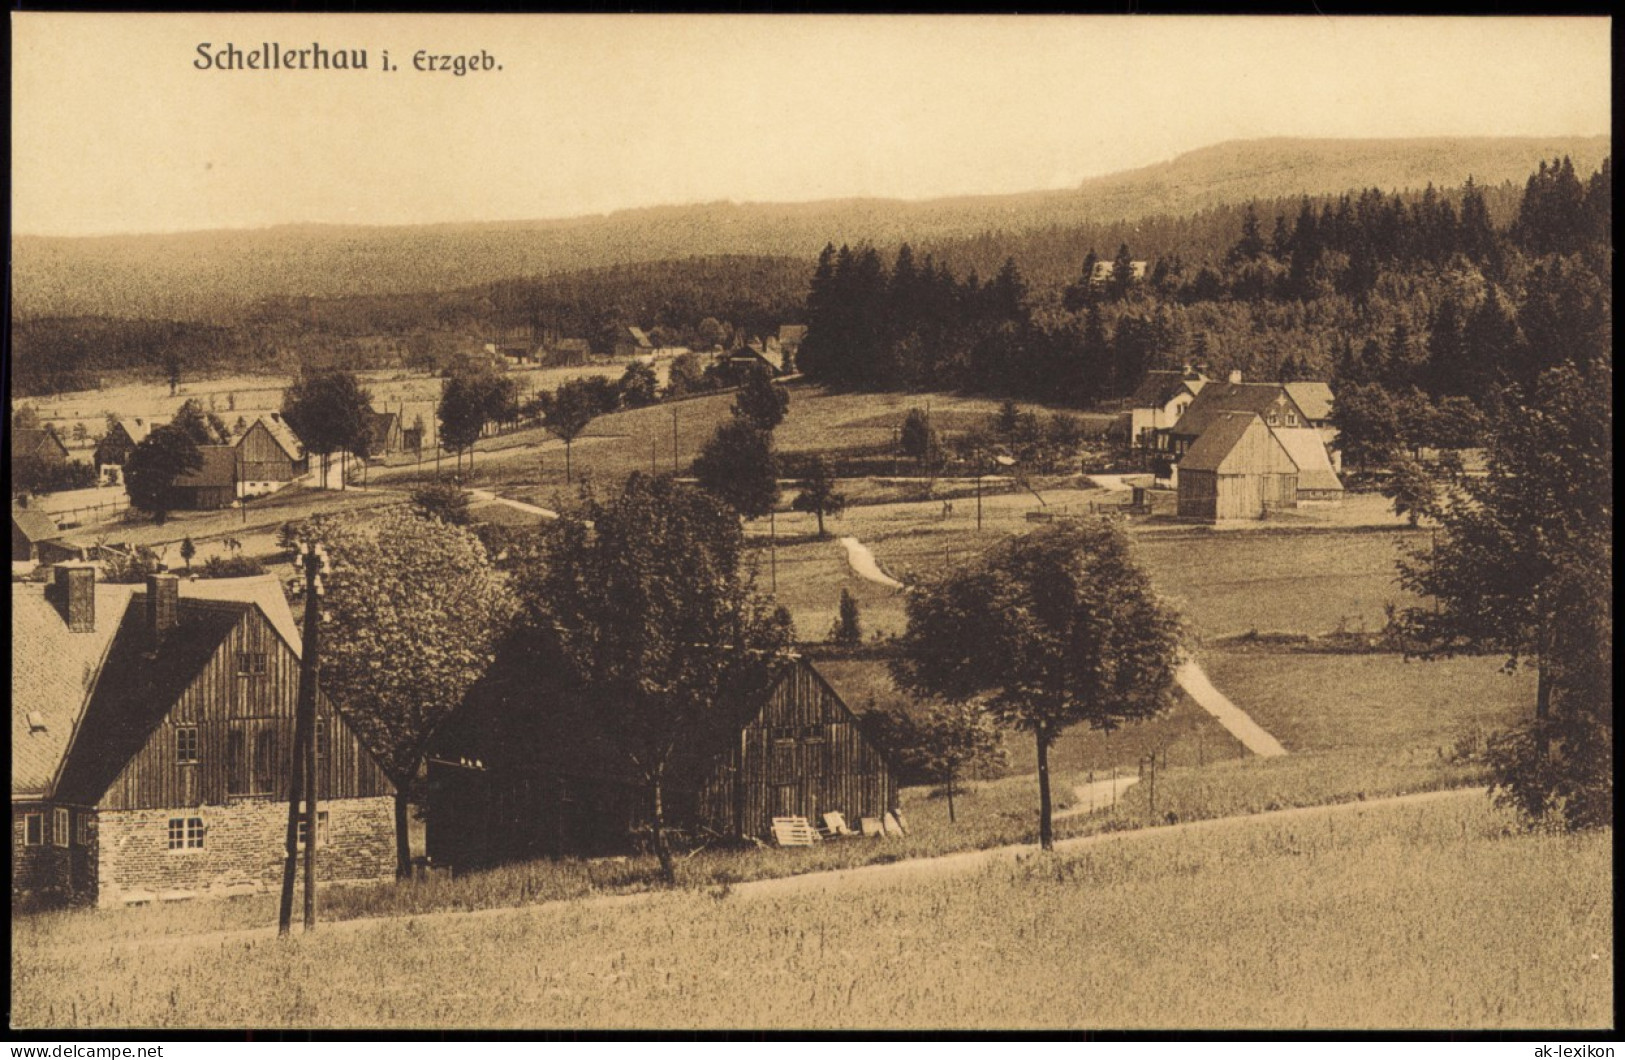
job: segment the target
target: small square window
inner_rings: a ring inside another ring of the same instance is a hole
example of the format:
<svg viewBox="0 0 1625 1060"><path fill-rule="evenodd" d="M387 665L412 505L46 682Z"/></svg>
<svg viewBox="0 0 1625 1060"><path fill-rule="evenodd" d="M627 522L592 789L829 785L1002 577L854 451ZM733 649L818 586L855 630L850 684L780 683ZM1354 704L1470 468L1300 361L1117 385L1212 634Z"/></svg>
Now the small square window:
<svg viewBox="0 0 1625 1060"><path fill-rule="evenodd" d="M25 846L38 846L43 844L43 815L38 813L25 814L24 820L25 826Z"/></svg>
<svg viewBox="0 0 1625 1060"><path fill-rule="evenodd" d="M238 652L237 657L237 667L239 675L247 675L260 676L266 674L266 654L254 652Z"/></svg>
<svg viewBox="0 0 1625 1060"><path fill-rule="evenodd" d="M1285 414L1285 422L1288 427L1294 427L1298 425L1297 415L1290 411Z"/></svg>
<svg viewBox="0 0 1625 1060"><path fill-rule="evenodd" d="M205 826L202 819L198 817L170 818L168 822L168 848L172 850L189 849L200 849L204 847Z"/></svg>
<svg viewBox="0 0 1625 1060"><path fill-rule="evenodd" d="M176 729L176 760L178 764L195 764L200 760L199 741L199 735L197 726L181 726Z"/></svg>
<svg viewBox="0 0 1625 1060"><path fill-rule="evenodd" d="M1274 411L1270 411L1267 415L1267 422L1269 426L1276 426L1279 422L1278 414Z"/></svg>
<svg viewBox="0 0 1625 1060"><path fill-rule="evenodd" d="M317 840L318 838L318 848L327 846L329 842L329 812L318 810ZM304 848L308 834L307 819L303 807L297 823L297 842L300 849Z"/></svg>
<svg viewBox="0 0 1625 1060"><path fill-rule="evenodd" d="M71 818L70 811L65 808L54 808L53 812L52 829L52 842L59 847L69 847L71 836Z"/></svg>

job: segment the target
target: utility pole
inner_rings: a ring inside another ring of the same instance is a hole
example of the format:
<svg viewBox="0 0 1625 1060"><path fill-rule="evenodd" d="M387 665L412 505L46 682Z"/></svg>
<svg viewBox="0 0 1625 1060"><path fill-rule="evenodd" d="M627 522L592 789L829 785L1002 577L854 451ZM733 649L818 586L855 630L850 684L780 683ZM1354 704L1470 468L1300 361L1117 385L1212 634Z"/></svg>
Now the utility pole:
<svg viewBox="0 0 1625 1060"><path fill-rule="evenodd" d="M775 594L777 590L776 573L776 509L770 511L770 569L771 591Z"/></svg>
<svg viewBox="0 0 1625 1060"><path fill-rule="evenodd" d="M672 411L672 441L673 445L672 466L674 476L678 471L678 411L674 404Z"/></svg>
<svg viewBox="0 0 1625 1060"><path fill-rule="evenodd" d="M306 576L303 646L290 776L290 795L286 854L279 920L279 936L288 934L291 926L292 896L297 863L298 824L302 818L305 825L304 929L308 932L315 929L317 819L317 754L315 730L318 678L319 597L325 593L319 576L327 565L327 552L322 546L303 543L299 547L299 559Z"/></svg>

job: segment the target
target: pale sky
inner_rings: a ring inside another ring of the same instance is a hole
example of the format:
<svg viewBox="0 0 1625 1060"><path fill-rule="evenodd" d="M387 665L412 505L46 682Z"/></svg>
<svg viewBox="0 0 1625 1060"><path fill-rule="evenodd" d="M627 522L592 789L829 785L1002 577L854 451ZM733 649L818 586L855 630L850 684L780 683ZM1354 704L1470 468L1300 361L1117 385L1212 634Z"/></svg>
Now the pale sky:
<svg viewBox="0 0 1625 1060"><path fill-rule="evenodd" d="M13 12L13 226L17 233L75 235L261 226L297 222L395 224L567 217L633 207L723 200L789 202L853 196L919 198L1059 188L1233 138L1604 134L1610 131L1610 39L1607 19L1076 17L102 15ZM367 51L367 71L195 70L200 42L255 51L263 44ZM411 68L417 48L438 54L490 52L503 69L460 76Z"/></svg>

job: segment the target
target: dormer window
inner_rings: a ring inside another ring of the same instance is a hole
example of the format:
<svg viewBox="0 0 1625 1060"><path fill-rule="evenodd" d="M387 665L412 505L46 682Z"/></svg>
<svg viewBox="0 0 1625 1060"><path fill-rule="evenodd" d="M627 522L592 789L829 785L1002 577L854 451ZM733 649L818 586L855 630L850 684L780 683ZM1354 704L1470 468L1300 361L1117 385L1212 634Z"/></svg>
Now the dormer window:
<svg viewBox="0 0 1625 1060"><path fill-rule="evenodd" d="M30 733L44 733L48 731L48 727L42 714L37 711L27 711L26 717Z"/></svg>
<svg viewBox="0 0 1625 1060"><path fill-rule="evenodd" d="M1268 425L1273 427L1279 424L1279 415L1273 410L1271 410L1266 417Z"/></svg>
<svg viewBox="0 0 1625 1060"><path fill-rule="evenodd" d="M1289 411L1285 413L1285 418L1286 426L1291 427L1296 427L1298 424L1297 415L1293 412Z"/></svg>

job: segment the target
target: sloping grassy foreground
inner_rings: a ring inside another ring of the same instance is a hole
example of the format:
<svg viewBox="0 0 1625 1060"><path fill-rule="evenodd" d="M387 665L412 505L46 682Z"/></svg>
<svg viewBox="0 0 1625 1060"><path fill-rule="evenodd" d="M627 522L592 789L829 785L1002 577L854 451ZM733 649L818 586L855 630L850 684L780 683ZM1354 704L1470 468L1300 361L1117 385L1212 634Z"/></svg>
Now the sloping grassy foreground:
<svg viewBox="0 0 1625 1060"><path fill-rule="evenodd" d="M1518 833L1479 796L1462 795L1412 805L1359 807L1103 838L1071 853L851 893L682 892L629 903L574 902L473 916L443 914L330 930L308 939L207 939L59 946L37 936L13 949L12 1018L16 1026L767 1027L1606 1027L1612 1019L1611 835L1551 836Z"/></svg>

